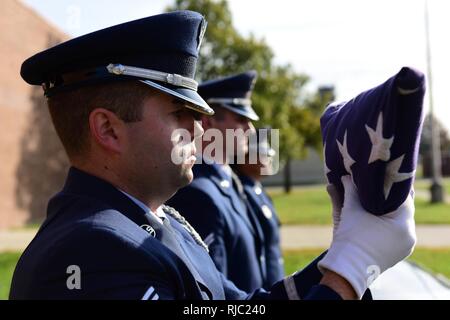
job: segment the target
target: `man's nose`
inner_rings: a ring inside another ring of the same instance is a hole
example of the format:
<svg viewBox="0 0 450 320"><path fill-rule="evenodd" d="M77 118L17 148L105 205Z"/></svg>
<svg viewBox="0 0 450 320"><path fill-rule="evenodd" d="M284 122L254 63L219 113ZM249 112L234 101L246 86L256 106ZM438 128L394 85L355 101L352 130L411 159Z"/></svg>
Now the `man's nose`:
<svg viewBox="0 0 450 320"><path fill-rule="evenodd" d="M196 139L200 138L204 133L204 130L202 125L202 121L200 120L194 120L193 133L193 138Z"/></svg>
<svg viewBox="0 0 450 320"><path fill-rule="evenodd" d="M251 121L248 121L244 122L243 126L243 130L245 131L250 130L250 133L255 133L256 131L256 130L252 122Z"/></svg>

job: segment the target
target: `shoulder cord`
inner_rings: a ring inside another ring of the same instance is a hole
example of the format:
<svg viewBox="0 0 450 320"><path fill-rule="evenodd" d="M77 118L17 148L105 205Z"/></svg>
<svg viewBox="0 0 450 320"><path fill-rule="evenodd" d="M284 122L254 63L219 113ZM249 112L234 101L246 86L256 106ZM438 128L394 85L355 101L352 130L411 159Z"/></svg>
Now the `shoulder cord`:
<svg viewBox="0 0 450 320"><path fill-rule="evenodd" d="M202 239L201 237L182 215L175 209L169 206L163 204L162 208L165 213L169 215L173 218L185 228L195 241L196 243L202 247L208 252L209 252L208 246L206 244Z"/></svg>

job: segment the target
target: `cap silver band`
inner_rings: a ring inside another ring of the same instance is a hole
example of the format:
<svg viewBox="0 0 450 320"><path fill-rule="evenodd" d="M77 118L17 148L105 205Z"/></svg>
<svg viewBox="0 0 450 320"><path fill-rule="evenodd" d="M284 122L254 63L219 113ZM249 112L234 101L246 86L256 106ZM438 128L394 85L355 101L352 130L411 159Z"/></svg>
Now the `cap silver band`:
<svg viewBox="0 0 450 320"><path fill-rule="evenodd" d="M251 105L251 101L250 99L240 98L210 98L206 101L209 103L226 104L228 104L226 103L245 105L245 106L249 106Z"/></svg>
<svg viewBox="0 0 450 320"><path fill-rule="evenodd" d="M167 83L175 86L182 87L196 91L198 87L198 83L194 80L190 78L185 77L178 74L172 74L154 70L123 65L121 64L110 64L106 67L108 72L117 75L121 75L132 76L146 79L159 81Z"/></svg>

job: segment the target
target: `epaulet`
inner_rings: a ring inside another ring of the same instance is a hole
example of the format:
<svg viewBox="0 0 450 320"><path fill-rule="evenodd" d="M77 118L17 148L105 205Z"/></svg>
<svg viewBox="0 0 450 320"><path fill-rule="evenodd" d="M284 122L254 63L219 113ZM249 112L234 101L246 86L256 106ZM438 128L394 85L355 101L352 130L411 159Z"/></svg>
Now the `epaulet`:
<svg viewBox="0 0 450 320"><path fill-rule="evenodd" d="M188 232L190 234L197 244L204 248L208 253L209 251L208 247L206 244L202 239L200 235L197 232L180 213L175 209L169 206L163 204L162 208L165 213L170 216L183 226Z"/></svg>

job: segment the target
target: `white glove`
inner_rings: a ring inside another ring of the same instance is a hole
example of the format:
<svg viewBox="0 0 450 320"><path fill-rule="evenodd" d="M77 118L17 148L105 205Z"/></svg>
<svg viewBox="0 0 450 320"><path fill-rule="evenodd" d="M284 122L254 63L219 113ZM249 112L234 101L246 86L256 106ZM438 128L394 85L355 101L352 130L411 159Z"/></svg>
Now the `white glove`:
<svg viewBox="0 0 450 320"><path fill-rule="evenodd" d="M416 242L414 215L414 203L411 195L396 211L380 216L376 216L365 211L360 203L356 188L349 175L341 178L345 190L344 203L340 216L337 222L337 227L333 235L333 240L325 257L317 264L322 273L327 269L333 271L343 277L351 284L360 299L374 278L411 254ZM339 199L333 199L338 203ZM373 272L378 273L374 277Z"/></svg>

